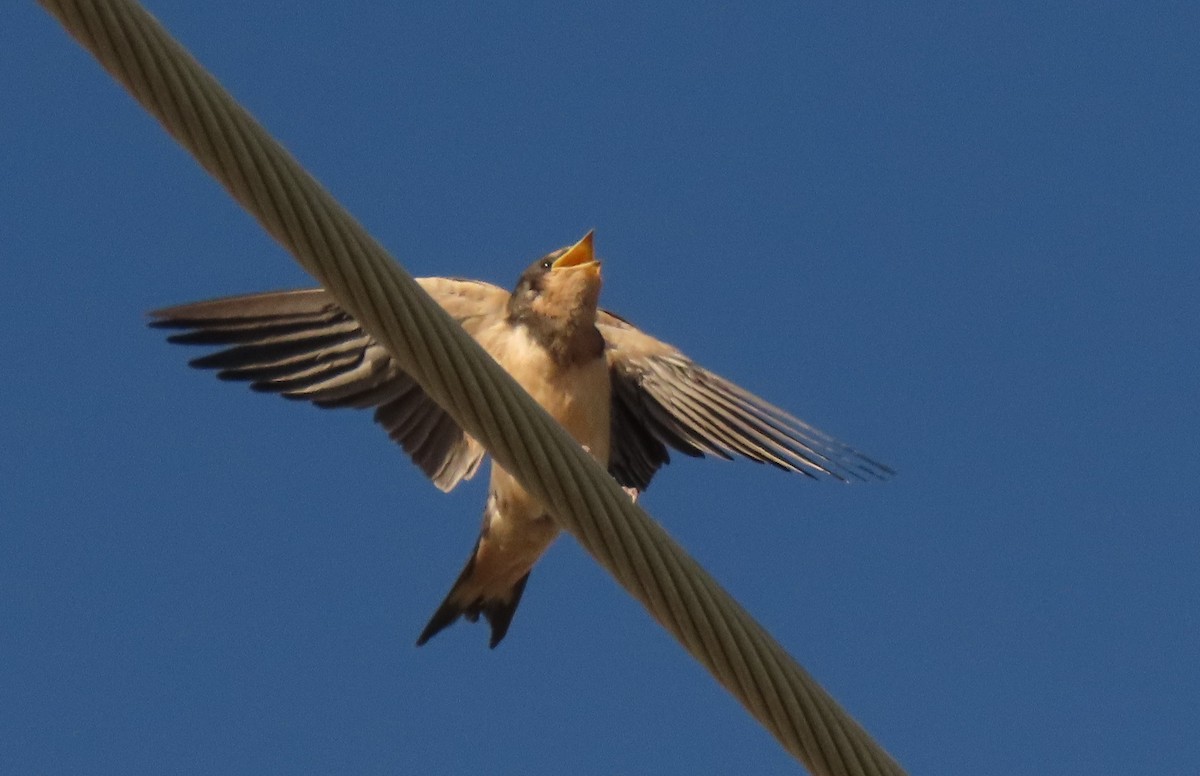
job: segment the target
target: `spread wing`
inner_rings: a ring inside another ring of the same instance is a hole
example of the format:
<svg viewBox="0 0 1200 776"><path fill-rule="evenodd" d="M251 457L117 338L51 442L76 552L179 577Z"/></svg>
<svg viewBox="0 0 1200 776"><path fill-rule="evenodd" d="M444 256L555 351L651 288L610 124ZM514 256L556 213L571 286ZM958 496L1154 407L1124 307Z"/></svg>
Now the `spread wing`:
<svg viewBox="0 0 1200 776"><path fill-rule="evenodd" d="M623 486L644 490L657 470L669 461L668 447L693 457L712 455L728 459L736 455L814 477L828 476L844 481L889 478L893 471L697 364L675 348L644 333L617 316L602 311L597 323L606 341L613 393L610 471Z"/></svg>
<svg viewBox="0 0 1200 776"><path fill-rule="evenodd" d="M439 488L447 492L476 472L485 451L395 363L386 349L375 341L322 289L253 294L182 305L151 312L153 327L186 330L168 337L174 343L220 346L225 349L190 361L193 367L217 370L220 379L249 382L254 390L279 394L287 398L309 401L320 407L374 408L374 418ZM473 335L503 316L509 293L486 282L424 277L417 282Z"/></svg>
<svg viewBox="0 0 1200 776"><path fill-rule="evenodd" d="M169 337L170 342L223 347L217 352L190 361L193 367L216 370L220 379L247 382L255 390L311 402L320 407L374 408L377 421L439 488L447 492L476 473L485 452L481 444L465 433L323 288L253 294L182 305L151 312L153 327L184 330ZM612 437L609 470L622 486L644 490L660 467L669 461L668 447L693 457L712 455L728 459L736 455L814 477L824 475L842 480L887 479L893 471L697 364L675 348L644 333L617 316L601 310L597 323L604 338L612 383ZM510 293L486 282L423 277L417 282L475 337L503 315Z"/></svg>

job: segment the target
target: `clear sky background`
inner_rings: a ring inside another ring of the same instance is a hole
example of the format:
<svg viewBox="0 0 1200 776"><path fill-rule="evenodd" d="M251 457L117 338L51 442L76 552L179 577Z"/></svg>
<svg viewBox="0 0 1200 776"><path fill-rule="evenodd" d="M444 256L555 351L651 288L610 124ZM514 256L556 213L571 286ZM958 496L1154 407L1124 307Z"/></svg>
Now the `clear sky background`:
<svg viewBox="0 0 1200 776"><path fill-rule="evenodd" d="M719 372L898 469L887 485L816 483L751 464L677 459L659 475L643 503L912 774L1113 773L1195 774L1200 762L1200 62L1195 3L1047 3L568 4L200 3L157 0L149 8L414 274L476 277L509 286L528 261L595 228L606 271L605 304ZM508 639L489 652L486 627L459 624L418 650L412 643L457 574L477 531L486 478L441 495L361 412L330 413L256 394L185 367L189 352L144 326L147 309L219 295L309 285L309 279L41 9L21 1L0 12L0 257L0 396L0 773L777 773L796 767L769 736L568 537L537 566Z"/></svg>

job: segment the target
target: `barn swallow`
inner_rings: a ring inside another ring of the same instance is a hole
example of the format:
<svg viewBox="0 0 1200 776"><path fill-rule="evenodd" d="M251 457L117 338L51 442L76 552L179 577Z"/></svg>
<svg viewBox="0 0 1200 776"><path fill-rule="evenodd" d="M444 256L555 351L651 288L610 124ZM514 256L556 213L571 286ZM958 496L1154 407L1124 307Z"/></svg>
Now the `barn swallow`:
<svg viewBox="0 0 1200 776"><path fill-rule="evenodd" d="M656 471L669 461L668 447L689 456L742 457L813 477L826 476L841 480L886 479L893 471L700 366L673 347L644 333L620 317L598 308L602 276L590 231L580 242L540 257L522 273L512 293L486 282L432 277L416 281L634 497L648 486ZM251 388L325 407L374 408L374 418L438 487L447 492L477 472L486 450L463 430L323 288L253 294L182 305L151 312L153 327L188 330L168 337L170 342L223 346L227 349L190 361L193 367L218 370L219 379L249 381ZM494 462L479 538L459 577L417 640L418 647L462 616L474 623L482 614L490 624L492 649L505 637L534 565L560 532L557 523L508 471Z"/></svg>

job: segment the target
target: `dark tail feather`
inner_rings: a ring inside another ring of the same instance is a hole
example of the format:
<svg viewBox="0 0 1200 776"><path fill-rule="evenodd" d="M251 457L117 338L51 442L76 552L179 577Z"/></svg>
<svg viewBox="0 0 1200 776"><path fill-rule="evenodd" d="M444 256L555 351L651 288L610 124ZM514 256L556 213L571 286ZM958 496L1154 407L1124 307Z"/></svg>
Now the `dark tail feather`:
<svg viewBox="0 0 1200 776"><path fill-rule="evenodd" d="M475 552L471 556L452 589L417 639L416 646L422 646L432 637L462 617L471 622L476 622L482 613L492 628L489 648L495 648L505 636L518 606L529 577L528 573L517 582L504 596L485 598L481 596L467 603L463 600L459 590L470 577L474 567Z"/></svg>

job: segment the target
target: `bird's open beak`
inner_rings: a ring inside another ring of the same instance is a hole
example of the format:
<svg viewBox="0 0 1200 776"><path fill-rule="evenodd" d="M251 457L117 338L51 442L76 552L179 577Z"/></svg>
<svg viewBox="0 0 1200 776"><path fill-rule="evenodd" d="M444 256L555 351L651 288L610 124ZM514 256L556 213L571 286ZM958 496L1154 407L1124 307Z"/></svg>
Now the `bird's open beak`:
<svg viewBox="0 0 1200 776"><path fill-rule="evenodd" d="M594 230L591 230L578 242L570 248L552 264L552 270L575 267L586 267L595 272L599 273L600 263L595 257L593 247Z"/></svg>

